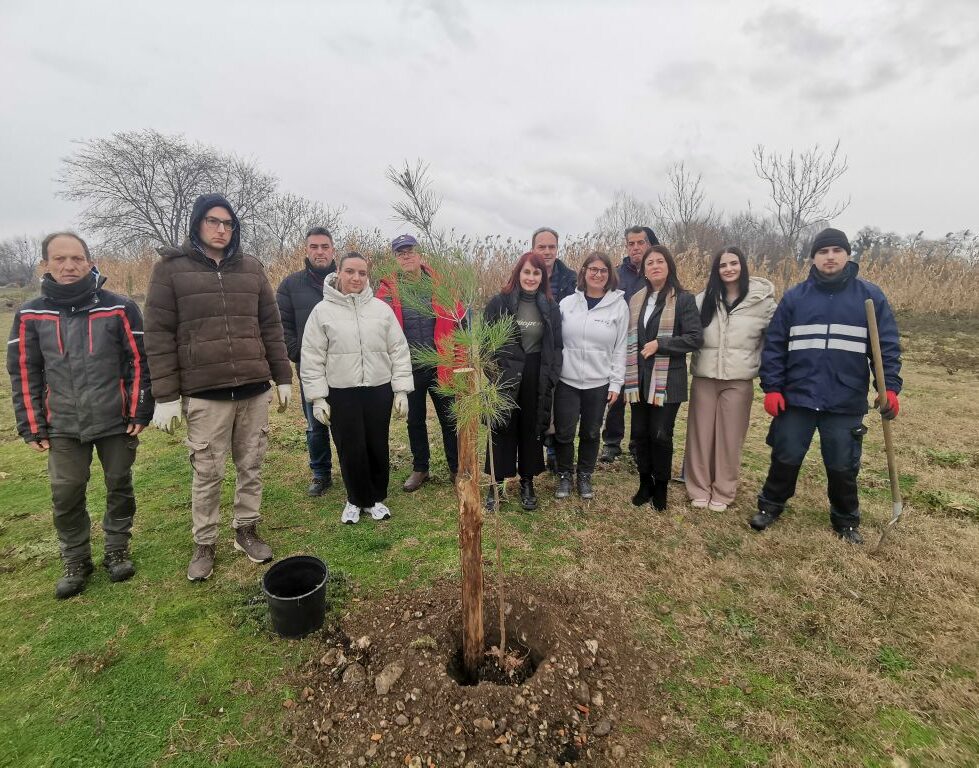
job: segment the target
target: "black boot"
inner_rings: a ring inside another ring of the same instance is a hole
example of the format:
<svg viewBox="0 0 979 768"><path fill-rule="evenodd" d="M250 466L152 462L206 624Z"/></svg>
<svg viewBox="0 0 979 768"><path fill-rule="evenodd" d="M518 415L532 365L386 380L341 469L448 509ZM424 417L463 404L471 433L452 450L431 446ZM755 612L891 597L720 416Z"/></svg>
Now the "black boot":
<svg viewBox="0 0 979 768"><path fill-rule="evenodd" d="M108 571L110 582L119 582L127 580L135 574L135 569L129 552L128 547L106 550L103 565Z"/></svg>
<svg viewBox="0 0 979 768"><path fill-rule="evenodd" d="M538 502L533 483L533 478L525 478L521 477L520 482L521 505L524 510L529 511L537 510Z"/></svg>
<svg viewBox="0 0 979 768"><path fill-rule="evenodd" d="M838 536L844 541L854 545L862 545L864 541L857 527L851 527L839 528L834 529L837 536Z"/></svg>
<svg viewBox="0 0 979 768"><path fill-rule="evenodd" d="M583 499L591 499L594 497L594 493L591 478L591 473L587 473L579 472L577 476L577 483L576 481L578 495Z"/></svg>
<svg viewBox="0 0 979 768"><path fill-rule="evenodd" d="M652 475L646 475L640 474L640 483L639 488L632 498L633 505L637 506L641 506L649 502L653 496L655 482Z"/></svg>
<svg viewBox="0 0 979 768"><path fill-rule="evenodd" d="M658 511L665 511L667 503L667 496L670 479L654 480L654 484L652 493L651 502L653 508Z"/></svg>
<svg viewBox="0 0 979 768"><path fill-rule="evenodd" d="M494 493L494 485L491 483L488 488L484 506L486 512L492 513L496 511L496 499ZM499 497L502 504L504 487L504 483L498 483Z"/></svg>
<svg viewBox="0 0 979 768"><path fill-rule="evenodd" d="M94 566L90 558L84 560L63 563L63 576L57 581L55 593L57 599L66 599L78 594L84 590L88 579L94 571Z"/></svg>
<svg viewBox="0 0 979 768"><path fill-rule="evenodd" d="M571 474L568 472L559 472L555 492L555 499L564 499L570 497L572 490L572 485Z"/></svg>

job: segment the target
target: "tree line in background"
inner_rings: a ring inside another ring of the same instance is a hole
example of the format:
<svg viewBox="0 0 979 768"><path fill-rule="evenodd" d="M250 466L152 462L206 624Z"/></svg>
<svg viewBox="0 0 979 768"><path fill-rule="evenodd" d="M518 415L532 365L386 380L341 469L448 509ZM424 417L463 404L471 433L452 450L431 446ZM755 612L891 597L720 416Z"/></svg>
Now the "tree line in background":
<svg viewBox="0 0 979 768"><path fill-rule="evenodd" d="M80 142L75 153L63 159L58 181L63 198L82 204L78 226L98 247L100 255L123 260L139 257L160 245L178 245L183 238L194 198L205 192L221 190L237 209L246 249L268 264L293 254L310 225L324 225L336 234L338 242L370 252L383 250L387 239L378 229L366 231L343 226L344 209L279 190L279 179L252 161L179 137L146 130ZM803 152L776 153L758 145L753 152L754 170L767 191L766 208L723 215L710 204L702 175L680 161L667 169L663 193L654 200L641 200L624 191L615 192L611 204L597 217L591 232L564 239L563 245L578 244L573 250L620 248L625 228L640 223L648 224L677 252L697 249L710 252L732 243L771 265L784 260L804 262L808 238L847 209L850 200L832 201L832 186L848 169L838 143L828 151L817 146ZM393 204L395 218L416 229L431 250L443 252L449 249L476 257L495 251L520 252L525 245L499 236L476 238L437 228L435 221L441 202L432 185L425 163L388 168L387 178L398 187L404 198ZM965 229L935 240L864 227L852 238L856 257L887 258L893 254L910 252L927 260L958 260L972 266L979 264L979 235ZM31 282L40 257L39 237L20 236L0 241L0 284Z"/></svg>

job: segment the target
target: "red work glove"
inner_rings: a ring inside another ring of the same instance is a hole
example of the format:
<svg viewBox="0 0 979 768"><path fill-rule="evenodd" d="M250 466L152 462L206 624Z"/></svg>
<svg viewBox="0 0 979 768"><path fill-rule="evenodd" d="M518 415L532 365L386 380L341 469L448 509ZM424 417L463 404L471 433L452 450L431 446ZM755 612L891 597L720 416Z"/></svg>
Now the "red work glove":
<svg viewBox="0 0 979 768"><path fill-rule="evenodd" d="M886 403L880 412L882 417L889 420L893 420L899 413L900 405L898 395L894 391L886 390Z"/></svg>
<svg viewBox="0 0 979 768"><path fill-rule="evenodd" d="M786 409L786 405L785 400L782 394L778 392L770 392L765 395L764 402L764 408L767 413L773 417L777 416Z"/></svg>

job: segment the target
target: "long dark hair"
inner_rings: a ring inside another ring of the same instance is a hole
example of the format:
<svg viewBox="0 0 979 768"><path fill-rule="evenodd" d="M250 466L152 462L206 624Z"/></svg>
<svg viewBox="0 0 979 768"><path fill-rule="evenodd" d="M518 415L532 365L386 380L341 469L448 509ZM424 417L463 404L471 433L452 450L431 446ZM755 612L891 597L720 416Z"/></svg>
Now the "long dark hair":
<svg viewBox="0 0 979 768"><path fill-rule="evenodd" d="M684 290L679 280L677 273L677 269L675 260L669 248L665 245L657 244L649 247L642 257L642 267L644 282L649 291L655 290L645 274L646 259L653 253L662 255L668 266L668 274L665 287L671 287L676 295ZM657 297L657 306L663 305L669 291L665 290L661 290Z"/></svg>
<svg viewBox="0 0 979 768"><path fill-rule="evenodd" d="M529 263L535 268L541 270L541 281L538 291L543 293L548 300L552 298L547 271L542 257L536 253L531 251L523 254L518 260L501 292L504 294L509 294L516 290L520 291L520 281L519 276L521 271L525 264Z"/></svg>
<svg viewBox="0 0 979 768"><path fill-rule="evenodd" d="M746 297L749 287L749 273L745 255L739 247L729 246L719 250L713 258L700 312L702 326L706 328L712 321L717 311L719 305L722 300L729 311L735 308ZM719 274L720 262L725 254L732 254L738 257L741 268L738 284L738 295L734 302L728 306L726 289Z"/></svg>

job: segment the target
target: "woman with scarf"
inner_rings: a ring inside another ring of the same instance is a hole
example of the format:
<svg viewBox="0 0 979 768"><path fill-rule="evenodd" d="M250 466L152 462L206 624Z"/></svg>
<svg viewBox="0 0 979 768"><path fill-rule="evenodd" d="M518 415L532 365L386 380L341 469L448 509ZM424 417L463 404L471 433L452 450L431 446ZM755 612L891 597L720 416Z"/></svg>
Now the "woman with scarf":
<svg viewBox="0 0 979 768"><path fill-rule="evenodd" d="M544 471L543 436L550 426L553 393L562 369L561 311L552 298L545 265L540 255L529 251L519 259L502 291L490 300L484 312L485 323L496 323L509 316L514 322L514 332L509 342L498 351L496 361L500 383L512 399L514 405L501 423L494 425L491 432L493 465L493 474L487 456L486 473L495 475L495 482L502 483L519 472L520 480L521 507L529 512L538 506L532 478ZM485 503L488 511L496 509L492 483Z"/></svg>
<svg viewBox="0 0 979 768"><path fill-rule="evenodd" d="M681 287L672 253L666 246L656 245L648 249L643 258L644 285L633 296L629 303L630 315L624 395L632 410L632 437L636 447L636 457L640 478L639 489L631 500L637 507L651 502L654 509L662 511L666 506L673 454L673 430L680 404L687 399L686 355L699 349L703 341L702 327L694 296Z"/></svg>

